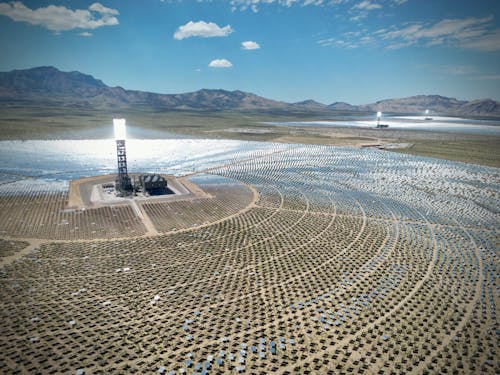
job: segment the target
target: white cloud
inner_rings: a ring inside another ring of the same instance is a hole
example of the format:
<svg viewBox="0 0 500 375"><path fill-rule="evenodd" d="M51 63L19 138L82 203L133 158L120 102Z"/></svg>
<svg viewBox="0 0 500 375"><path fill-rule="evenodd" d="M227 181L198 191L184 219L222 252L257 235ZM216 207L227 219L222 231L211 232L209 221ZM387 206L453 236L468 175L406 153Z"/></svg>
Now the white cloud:
<svg viewBox="0 0 500 375"><path fill-rule="evenodd" d="M326 39L320 40L316 43L323 47L334 46L342 48L350 49L354 49L359 47L359 45L342 39L328 38Z"/></svg>
<svg viewBox="0 0 500 375"><path fill-rule="evenodd" d="M257 12L260 5L268 5L273 4L286 7L291 7L296 5L304 7L309 6L331 6L347 2L350 0L231 0L230 3L232 11L240 10L241 11L252 10L253 12Z"/></svg>
<svg viewBox="0 0 500 375"><path fill-rule="evenodd" d="M364 29L360 31L354 31L346 32L342 34L337 37L333 37L327 38L317 41L317 45L318 44L323 47L333 46L348 49L354 49L362 47L372 45L376 39L374 37L366 33L366 29Z"/></svg>
<svg viewBox="0 0 500 375"><path fill-rule="evenodd" d="M316 7L333 8L340 5L358 2L361 0L228 0L229 5L231 12L240 11L250 11L257 13L261 7L274 5L288 8L295 7ZM409 1L407 0L376 0L389 5L393 7L401 5ZM372 9L377 9L383 7L379 4L373 3L370 2ZM159 0L162 2L173 3L183 1L183 0ZM198 2L212 2L215 0L195 0Z"/></svg>
<svg viewBox="0 0 500 375"><path fill-rule="evenodd" d="M451 47L490 52L495 51L500 51L500 29L494 29L493 16L480 18L446 19L433 23L418 22L376 30L371 32L365 29L362 33L345 33L337 38L328 38L318 41L318 44L325 47L333 45L339 47L350 48L354 46L369 46L375 48L379 47L391 50L399 49L411 46L430 47Z"/></svg>
<svg viewBox="0 0 500 375"><path fill-rule="evenodd" d="M324 39L318 40L317 43L318 44L322 46L329 46L335 44L336 40L335 38L326 38Z"/></svg>
<svg viewBox="0 0 500 375"><path fill-rule="evenodd" d="M208 66L214 68L229 68L233 66L231 62L225 59L215 59L210 62Z"/></svg>
<svg viewBox="0 0 500 375"><path fill-rule="evenodd" d="M355 9L367 10L371 10L378 9L382 8L381 4L373 3L369 0L365 0L359 3L354 6Z"/></svg>
<svg viewBox="0 0 500 375"><path fill-rule="evenodd" d="M206 22L202 21L196 22L191 21L181 26L174 32L174 39L179 40L191 37L202 37L206 38L211 37L224 37L229 35L234 31L229 24L224 27L219 27L216 23L210 22Z"/></svg>
<svg viewBox="0 0 500 375"><path fill-rule="evenodd" d="M257 13L261 7L268 6L279 6L288 8L295 7L317 7L332 8L340 5L358 2L361 0L226 0L229 4L230 9L232 12L239 11L250 11ZM389 5L393 7L401 5L409 1L407 0L376 0ZM183 1L187 2L195 0L159 0L162 2L171 3L175 3ZM214 2L214 0L196 0L198 2L208 2L206 3ZM376 4L372 4L377 7L372 9L378 9L382 5Z"/></svg>
<svg viewBox="0 0 500 375"><path fill-rule="evenodd" d="M119 14L118 10L105 7L102 4L98 3L93 3L89 8L90 10L104 14L118 15Z"/></svg>
<svg viewBox="0 0 500 375"><path fill-rule="evenodd" d="M314 5L317 6L322 5L324 2L324 0L304 0L303 5L304 6Z"/></svg>
<svg viewBox="0 0 500 375"><path fill-rule="evenodd" d="M410 46L414 44L414 43L409 41L407 42L402 42L392 43L386 46L385 48L388 50L395 50Z"/></svg>
<svg viewBox="0 0 500 375"><path fill-rule="evenodd" d="M93 34L89 32L82 32L77 35L79 35L85 37L91 37Z"/></svg>
<svg viewBox="0 0 500 375"><path fill-rule="evenodd" d="M500 50L500 29L491 29L492 16L482 18L450 19L442 20L432 25L426 25L422 23L417 23L397 29L393 29L384 33L379 33L380 39L387 40L396 41L395 45L407 46L419 43L423 43L427 46L446 45L457 46L469 49L485 51L496 51Z"/></svg>
<svg viewBox="0 0 500 375"><path fill-rule="evenodd" d="M482 51L492 52L493 51L500 51L500 29L496 29L489 32L479 36L470 38L466 40L462 41L461 45L465 48Z"/></svg>
<svg viewBox="0 0 500 375"><path fill-rule="evenodd" d="M392 39L400 37L409 40L414 39L448 37L459 39L467 38L481 35L485 33L485 26L492 21L493 17L489 15L489 17L480 18L454 19L445 19L431 26L426 26L421 23L415 24L402 29L389 32L384 35L384 39Z"/></svg>
<svg viewBox="0 0 500 375"><path fill-rule="evenodd" d="M15 21L24 22L34 25L40 26L57 32L75 29L95 29L104 26L111 26L119 24L118 19L114 16L119 14L118 10L104 7L99 3L94 3L87 9L78 9L74 10L61 6L52 5L35 9L29 8L19 1L8 3L0 3L0 14L8 17Z"/></svg>
<svg viewBox="0 0 500 375"><path fill-rule="evenodd" d="M252 41L245 41L243 42L242 43L242 49L247 50L253 50L260 49L260 45L256 42Z"/></svg>

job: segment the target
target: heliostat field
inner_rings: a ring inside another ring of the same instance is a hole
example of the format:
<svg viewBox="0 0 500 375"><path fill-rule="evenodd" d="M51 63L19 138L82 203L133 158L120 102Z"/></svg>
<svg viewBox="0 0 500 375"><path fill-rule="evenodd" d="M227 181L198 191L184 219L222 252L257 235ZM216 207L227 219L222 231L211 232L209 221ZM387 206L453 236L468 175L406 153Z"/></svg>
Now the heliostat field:
<svg viewBox="0 0 500 375"><path fill-rule="evenodd" d="M498 264L499 169L364 149L293 145L254 145L245 142L240 148L204 158L203 162L185 161L192 170L187 179L207 195L170 202L139 203L158 233L151 233L128 205L81 210L67 210L67 183L40 178L19 180L10 170L3 174L0 189L0 284L0 373L226 373L230 372L307 374L322 373L498 373ZM59 165L61 177L71 176L71 166ZM177 174L186 174L185 168L179 164ZM135 164L135 170L148 169L143 165Z"/></svg>

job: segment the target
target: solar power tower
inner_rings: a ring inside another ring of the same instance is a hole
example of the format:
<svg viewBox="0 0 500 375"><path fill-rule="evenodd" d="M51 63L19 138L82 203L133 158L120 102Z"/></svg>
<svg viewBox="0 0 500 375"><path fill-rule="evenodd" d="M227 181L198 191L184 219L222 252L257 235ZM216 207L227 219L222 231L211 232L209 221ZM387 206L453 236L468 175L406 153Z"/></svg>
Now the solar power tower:
<svg viewBox="0 0 500 375"><path fill-rule="evenodd" d="M115 182L115 190L125 196L133 194L133 188L130 177L128 175L127 167L126 148L125 144L126 136L126 119L113 119L115 140L116 141L117 151L118 175Z"/></svg>

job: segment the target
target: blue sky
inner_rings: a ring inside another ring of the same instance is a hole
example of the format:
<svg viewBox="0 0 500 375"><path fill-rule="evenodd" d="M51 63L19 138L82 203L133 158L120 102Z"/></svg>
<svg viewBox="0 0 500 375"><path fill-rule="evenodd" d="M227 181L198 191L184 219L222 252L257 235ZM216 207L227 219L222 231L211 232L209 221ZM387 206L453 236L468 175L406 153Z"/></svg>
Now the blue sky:
<svg viewBox="0 0 500 375"><path fill-rule="evenodd" d="M168 0L24 1L0 1L0 71L46 65L52 65L64 71L76 70L93 75L111 86L165 93L189 92L204 88L238 89L271 98L290 102L311 99L326 103L344 101L354 104L370 103L377 100L421 94L437 94L465 99L488 98L500 100L500 0L230 0Z"/></svg>

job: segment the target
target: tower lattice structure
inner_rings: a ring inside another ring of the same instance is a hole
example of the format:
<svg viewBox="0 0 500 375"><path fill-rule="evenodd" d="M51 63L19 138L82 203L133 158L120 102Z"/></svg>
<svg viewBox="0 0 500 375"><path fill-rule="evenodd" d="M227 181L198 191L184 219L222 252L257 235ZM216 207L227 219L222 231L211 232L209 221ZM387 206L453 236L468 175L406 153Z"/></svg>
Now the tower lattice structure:
<svg viewBox="0 0 500 375"><path fill-rule="evenodd" d="M115 184L115 190L120 192L125 195L129 195L133 192L133 188L130 177L128 176L127 163L126 151L125 140L116 140L117 150L118 175Z"/></svg>

